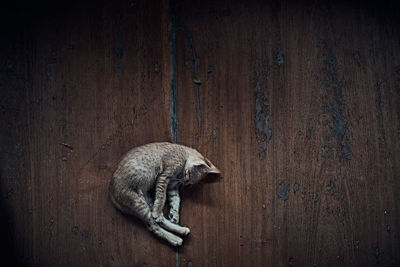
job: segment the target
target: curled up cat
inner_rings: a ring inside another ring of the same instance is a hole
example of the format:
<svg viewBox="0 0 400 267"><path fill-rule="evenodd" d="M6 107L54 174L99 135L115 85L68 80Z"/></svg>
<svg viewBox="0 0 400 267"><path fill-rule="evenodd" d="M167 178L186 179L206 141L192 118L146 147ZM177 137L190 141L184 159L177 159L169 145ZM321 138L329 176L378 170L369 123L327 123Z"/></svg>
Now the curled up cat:
<svg viewBox="0 0 400 267"><path fill-rule="evenodd" d="M148 229L160 238L164 239L174 246L181 246L183 241L182 238L176 235L187 236L190 232L189 228L178 225L180 204L179 187L183 185L192 185L198 183L210 174L220 177L220 171L206 158L195 149L181 145L165 142L162 143L152 143L134 148L124 155L112 177L109 187L110 197L115 206L122 212L126 214L135 216L145 223ZM169 213L169 221L164 216L163 211L165 203L168 198L170 208Z"/></svg>

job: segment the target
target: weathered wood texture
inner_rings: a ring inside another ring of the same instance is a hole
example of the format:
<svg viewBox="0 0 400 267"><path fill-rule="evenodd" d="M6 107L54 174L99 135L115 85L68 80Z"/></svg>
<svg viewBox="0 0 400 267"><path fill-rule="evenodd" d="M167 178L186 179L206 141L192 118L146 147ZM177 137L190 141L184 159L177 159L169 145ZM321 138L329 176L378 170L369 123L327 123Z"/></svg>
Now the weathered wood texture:
<svg viewBox="0 0 400 267"><path fill-rule="evenodd" d="M304 1L237 1L170 1L103 1L94 3L30 4L22 10L16 6L2 10L0 53L1 163L1 214L2 258L19 265L38 266L314 266L400 266L400 38L399 7L390 4ZM224 178L220 183L202 185L183 192L181 222L191 228L191 233L179 251L158 240L136 220L120 214L110 203L107 193L108 181L120 157L132 147L153 141L175 139L180 143L194 147L207 156L222 170ZM176 79L176 98L170 96ZM178 123L171 127L174 117Z"/></svg>

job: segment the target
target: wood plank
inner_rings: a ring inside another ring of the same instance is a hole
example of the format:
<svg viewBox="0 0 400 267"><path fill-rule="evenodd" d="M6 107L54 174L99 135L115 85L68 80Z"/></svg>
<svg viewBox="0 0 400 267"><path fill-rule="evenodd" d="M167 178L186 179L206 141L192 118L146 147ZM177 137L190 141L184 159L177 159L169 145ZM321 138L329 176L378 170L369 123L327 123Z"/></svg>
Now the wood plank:
<svg viewBox="0 0 400 267"><path fill-rule="evenodd" d="M363 6L358 10L343 4L311 4L307 5L276 1L269 4L254 1L245 5L224 1L186 1L181 4L179 17L187 32L181 32L179 45L180 107L179 125L180 141L206 152L223 171L225 179L222 184L205 187L192 194L183 208L183 223L193 227L190 245L184 246L182 260L197 266L227 265L260 266L269 263L273 266L297 265L302 266L315 264L324 266L394 264L399 260L394 248L399 248L399 239L392 227L396 225L398 180L393 170L397 169L398 142L392 139L389 147L384 133L396 136L398 124L394 115L398 102L393 85L398 57L398 32L391 16L384 20L371 14L371 6ZM201 81L199 88L200 115L196 109L196 85L193 78ZM396 99L384 99L385 92ZM189 62L197 62L196 70L191 66ZM196 61L192 56L193 46L196 53Z"/></svg>
<svg viewBox="0 0 400 267"><path fill-rule="evenodd" d="M107 195L109 181L114 168L121 156L132 147L152 141L170 139L169 113L163 112L169 105L169 84L162 84L169 78L168 59L163 47L167 37L166 7L156 1L131 3L126 1L73 5L64 12L53 6L26 22L31 24L15 42L18 50L8 56L17 63L8 73L21 72L25 79L23 86L16 83L18 77L12 78L14 90L22 90L22 101L14 97L21 111L10 108L4 116L18 112L16 121L26 122L20 137L9 137L4 142L13 142L11 149L21 143L22 158L26 171L21 170L12 177L20 183L13 187L14 180L10 177L3 192L15 192L6 200L12 211L15 242L20 264L47 266L103 266L162 265L165 261L175 262L175 251L154 238L139 222L122 215L112 205ZM4 83L4 98L11 98ZM18 134L19 131L5 130L4 134ZM9 100L4 100L9 105L14 104ZM14 167L6 162L4 166Z"/></svg>

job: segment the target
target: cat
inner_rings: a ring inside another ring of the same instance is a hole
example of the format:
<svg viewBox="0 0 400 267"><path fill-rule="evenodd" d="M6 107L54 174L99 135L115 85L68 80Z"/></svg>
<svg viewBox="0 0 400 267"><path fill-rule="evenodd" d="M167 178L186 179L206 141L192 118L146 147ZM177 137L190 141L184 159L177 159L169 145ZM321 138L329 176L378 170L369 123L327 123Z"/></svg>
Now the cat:
<svg viewBox="0 0 400 267"><path fill-rule="evenodd" d="M190 234L190 229L179 225L179 213L180 203L179 188L183 185L193 185L204 179L209 174L213 174L217 177L221 177L220 172L211 162L196 150L192 148L177 144L165 142L161 143L152 143L134 148L124 155L118 165L112 177L109 187L110 198L118 210L126 214L135 216L145 223L148 229L160 238L164 239L174 246L182 246L183 239L171 232L184 236ZM169 221L164 216L163 211L167 196L170 205L169 216ZM155 193L155 198L153 203L152 192Z"/></svg>

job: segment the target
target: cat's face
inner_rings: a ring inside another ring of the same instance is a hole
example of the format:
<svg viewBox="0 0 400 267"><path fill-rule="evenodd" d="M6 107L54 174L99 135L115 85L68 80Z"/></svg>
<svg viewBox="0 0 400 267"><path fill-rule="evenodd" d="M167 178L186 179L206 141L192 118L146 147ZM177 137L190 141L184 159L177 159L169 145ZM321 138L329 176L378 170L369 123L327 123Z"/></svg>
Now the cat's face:
<svg viewBox="0 0 400 267"><path fill-rule="evenodd" d="M185 185L191 185L196 184L201 181L205 178L212 175L213 176L211 181L215 181L217 178L221 177L220 172L208 159L202 156L199 157L189 158L186 164L185 169Z"/></svg>

